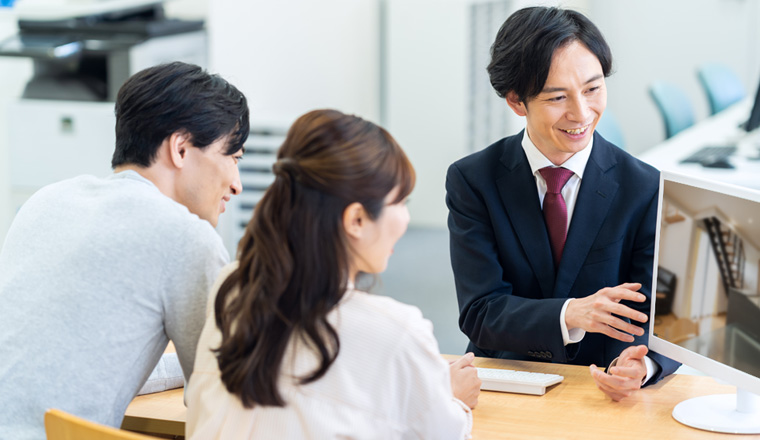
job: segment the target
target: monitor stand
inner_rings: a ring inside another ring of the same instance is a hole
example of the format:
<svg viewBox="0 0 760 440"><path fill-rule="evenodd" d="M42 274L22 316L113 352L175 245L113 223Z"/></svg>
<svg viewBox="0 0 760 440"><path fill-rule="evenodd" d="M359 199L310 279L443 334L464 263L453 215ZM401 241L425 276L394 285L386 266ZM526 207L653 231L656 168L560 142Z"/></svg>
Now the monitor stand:
<svg viewBox="0 0 760 440"><path fill-rule="evenodd" d="M737 434L760 434L760 396L738 388L736 394L709 395L690 399L679 403L674 409L672 415L680 423L696 428L713 432Z"/></svg>

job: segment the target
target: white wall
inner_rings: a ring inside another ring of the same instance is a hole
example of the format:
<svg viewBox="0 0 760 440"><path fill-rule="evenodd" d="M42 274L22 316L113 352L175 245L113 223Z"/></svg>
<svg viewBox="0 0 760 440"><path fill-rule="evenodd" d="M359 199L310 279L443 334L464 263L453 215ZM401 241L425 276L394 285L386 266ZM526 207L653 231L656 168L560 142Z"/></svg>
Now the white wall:
<svg viewBox="0 0 760 440"><path fill-rule="evenodd" d="M444 227L447 214L445 203L445 174L449 165L467 153L468 101L469 84L468 79L468 2L453 0L415 0L392 0L387 2L388 10L386 33L388 63L385 67L387 76L386 121L387 128L405 150L414 166L417 174L416 188L410 197L409 208L413 224Z"/></svg>
<svg viewBox="0 0 760 440"><path fill-rule="evenodd" d="M410 204L415 224L445 225L444 187L445 169L451 162L467 152L464 132L467 92L466 47L468 15L461 6L478 0L251 0L178 0L167 3L167 14L189 18L208 17L211 53L210 67L240 87L250 98L253 119L288 123L303 112L317 107L333 107L385 123L408 152L419 173L418 186ZM635 153L656 144L665 137L661 119L647 93L647 85L656 77L681 83L692 98L699 117L707 115L707 103L694 75L697 64L714 59L734 67L751 95L756 90L760 61L760 2L748 0L616 0L536 1L512 0L513 8L537 4L560 4L583 11L602 29L612 48L617 72L608 80L609 96L608 108L615 112L622 125L630 150ZM401 8L397 24L406 24L387 36L401 46L414 37L418 48L399 58L383 78L381 70L381 34L379 9L382 4L393 4ZM17 97L31 71L27 60L0 59L0 102ZM3 127L7 119L4 107L0 108L0 214L7 199L6 144ZM389 104L399 96L404 96L403 112L386 107L385 120L381 121L383 103ZM0 36L13 27L14 19L0 14ZM424 5L454 5L446 11L424 10ZM4 236L6 216L0 215L0 237ZM525 123L519 119L511 125L517 130ZM505 104L503 118L512 118Z"/></svg>
<svg viewBox="0 0 760 440"><path fill-rule="evenodd" d="M664 124L648 93L648 85L655 79L666 80L680 85L692 100L697 119L703 119L709 113L707 101L696 76L697 65L710 61L717 61L732 67L743 81L748 93L753 96L757 88L760 56L760 3L752 0L615 0L590 0L589 16L602 31L611 46L616 73L608 80L608 109L614 111L622 126L628 150L636 154L664 140Z"/></svg>
<svg viewBox="0 0 760 440"><path fill-rule="evenodd" d="M209 27L211 42L211 68L221 74L244 92L249 99L252 119L283 119L290 122L304 112L317 108L332 107L376 121L379 119L379 35L378 4L376 0L305 0L267 1L215 0L209 4Z"/></svg>
<svg viewBox="0 0 760 440"><path fill-rule="evenodd" d="M684 220L679 222L669 224L663 221L660 233L661 237L658 258L658 265L672 271L676 276L676 289L672 309L674 314L679 318L688 316L685 301L689 295L684 293L690 291L694 283L694 273L689 266L692 262L687 259L683 258L683 254L691 255L691 249L684 249L684 243L691 245L691 238L694 232L694 221L689 215L684 215ZM667 214L663 210L663 215ZM671 202L670 205L675 209Z"/></svg>
<svg viewBox="0 0 760 440"><path fill-rule="evenodd" d="M12 220L13 213L9 183L10 170L8 140L8 104L20 97L24 86L32 73L32 62L26 59L4 58L0 56L0 186L0 248L3 244L6 232ZM12 12L3 8L0 12L0 41L17 33L16 18Z"/></svg>
<svg viewBox="0 0 760 440"><path fill-rule="evenodd" d="M417 172L417 184L408 204L414 225L445 228L448 212L445 203L445 177L449 165L469 153L479 150L504 137L519 132L525 125L524 118L517 117L491 87L486 68L490 60L490 46L504 20L517 9L534 4L555 5L562 2L569 7L584 9L588 2L583 0L559 2L555 0L536 1L514 0L509 1L453 0L385 0L386 11L384 72L387 85L384 100L384 123L409 156ZM483 4L492 5L487 12L491 17L474 12L474 7ZM484 92L475 102L471 101L473 90ZM484 119L472 122L478 129L470 126L472 113ZM492 27L489 35L483 35L484 30Z"/></svg>
<svg viewBox="0 0 760 440"><path fill-rule="evenodd" d="M758 272L760 269L760 250L757 249L748 244L745 239L745 255L746 259L744 272L745 276L744 281L745 283L744 290L755 293L760 293L760 287L758 278L760 275Z"/></svg>
<svg viewBox="0 0 760 440"><path fill-rule="evenodd" d="M191 19L205 19L208 13L208 6L209 0L170 0L165 3L165 9L166 15L174 18Z"/></svg>
<svg viewBox="0 0 760 440"><path fill-rule="evenodd" d="M690 318L695 320L712 316L717 313L725 312L727 303L725 290L723 287L719 267L715 258L713 249L711 248L709 235L706 231L699 229L700 238L699 245L699 252L695 272L695 283Z"/></svg>

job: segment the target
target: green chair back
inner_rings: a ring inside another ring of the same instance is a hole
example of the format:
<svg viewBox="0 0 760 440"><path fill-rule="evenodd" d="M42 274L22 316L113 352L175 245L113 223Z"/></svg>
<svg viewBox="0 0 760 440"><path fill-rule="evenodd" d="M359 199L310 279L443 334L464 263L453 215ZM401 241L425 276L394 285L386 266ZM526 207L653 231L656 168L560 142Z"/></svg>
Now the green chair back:
<svg viewBox="0 0 760 440"><path fill-rule="evenodd" d="M610 110L606 110L598 122L595 129L604 138L618 147L625 150L625 140L619 123L613 112Z"/></svg>
<svg viewBox="0 0 760 440"><path fill-rule="evenodd" d="M715 114L735 103L741 100L747 95L743 85L735 73L728 66L717 63L706 63L699 67L698 72L698 78L707 96L710 108L711 114Z"/></svg>
<svg viewBox="0 0 760 440"><path fill-rule="evenodd" d="M679 86L665 81L657 81L652 83L649 89L650 95L653 99L660 112L664 122L666 134L666 138L670 138L679 132L693 125L695 121L694 113L691 101Z"/></svg>

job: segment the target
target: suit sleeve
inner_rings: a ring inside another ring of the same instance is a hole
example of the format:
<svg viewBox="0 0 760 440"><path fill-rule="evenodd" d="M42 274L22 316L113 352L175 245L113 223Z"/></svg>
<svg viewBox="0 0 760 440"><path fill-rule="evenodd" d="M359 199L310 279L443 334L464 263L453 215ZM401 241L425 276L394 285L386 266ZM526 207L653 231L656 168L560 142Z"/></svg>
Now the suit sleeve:
<svg viewBox="0 0 760 440"><path fill-rule="evenodd" d="M637 282L642 284L641 292L648 298L642 303L623 301L624 304L649 316L653 296L651 282L652 284L658 197L656 192L649 205L637 232L633 251L631 256L629 278L633 282ZM657 353L649 351L648 355L659 367L659 371L648 381L647 385L653 384L675 371L681 364ZM625 343L621 341L613 340L616 346L614 356L619 355L626 347L634 345L648 345L650 322L640 324L645 332L643 336L635 336L634 343Z"/></svg>
<svg viewBox="0 0 760 440"><path fill-rule="evenodd" d="M560 312L565 300L561 298L540 298L527 292L514 293L514 284L505 279L494 230L485 200L468 182L457 165L453 164L448 170L446 183L451 260L455 279L460 312L459 324L461 329L479 349L508 351L559 362L567 362L577 349L571 344L566 348L563 343L559 321ZM522 256L501 256L508 259L513 257L527 265Z"/></svg>

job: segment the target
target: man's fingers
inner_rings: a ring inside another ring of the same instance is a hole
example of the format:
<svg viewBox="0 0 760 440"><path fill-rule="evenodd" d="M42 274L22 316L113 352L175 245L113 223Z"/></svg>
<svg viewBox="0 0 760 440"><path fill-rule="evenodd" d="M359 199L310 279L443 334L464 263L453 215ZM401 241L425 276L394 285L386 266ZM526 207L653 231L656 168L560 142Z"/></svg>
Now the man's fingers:
<svg viewBox="0 0 760 440"><path fill-rule="evenodd" d="M623 288L636 291L640 290L642 286L641 283L623 283L614 287L619 288Z"/></svg>
<svg viewBox="0 0 760 440"><path fill-rule="evenodd" d="M620 366L616 365L610 369L612 375L625 378L632 379L636 379L640 381L642 377L646 375L646 371L642 372L641 367L630 367Z"/></svg>
<svg viewBox="0 0 760 440"><path fill-rule="evenodd" d="M648 352L648 348L644 345L639 345L626 348L622 353L621 351L620 362L623 363L631 359L639 360L644 358Z"/></svg>
<svg viewBox="0 0 760 440"><path fill-rule="evenodd" d="M597 388L614 399L615 400L619 400L614 397L618 395L619 391L611 387L605 383L598 380L596 380L596 384Z"/></svg>
<svg viewBox="0 0 760 440"><path fill-rule="evenodd" d="M644 323L648 320L648 315L625 305L617 303L609 304L608 311L615 314L619 316L626 317L633 320Z"/></svg>
<svg viewBox="0 0 760 440"><path fill-rule="evenodd" d="M611 397L619 392L614 387L609 384L611 376L605 373L596 367L597 366L591 365L591 371L592 377L595 381L597 387L606 394L610 395Z"/></svg>
<svg viewBox="0 0 760 440"><path fill-rule="evenodd" d="M644 329L634 324L625 321L612 315L608 315L601 317L600 322L622 332L638 336L642 336L644 333Z"/></svg>
<svg viewBox="0 0 760 440"><path fill-rule="evenodd" d="M634 341L634 337L632 335L618 331L613 328L603 324L603 328L599 332L604 334L614 339L629 343Z"/></svg>
<svg viewBox="0 0 760 440"><path fill-rule="evenodd" d="M602 377L600 377L599 381L619 392L628 390L632 391L640 388L641 381L645 373L643 374L634 368L630 369L626 367L621 367L615 366L610 369L610 374L606 374ZM625 368L627 373L631 376L620 374L620 370Z"/></svg>
<svg viewBox="0 0 760 440"><path fill-rule="evenodd" d="M621 332L612 327L604 323L596 322L588 331L604 334L614 339L629 343L634 341L634 337L629 334Z"/></svg>
<svg viewBox="0 0 760 440"><path fill-rule="evenodd" d="M592 365L590 368L592 376L598 388L614 400L618 401L626 397L630 396L633 391L637 389L631 380L625 380L618 376L608 375Z"/></svg>
<svg viewBox="0 0 760 440"><path fill-rule="evenodd" d="M463 368L471 364L471 363L474 359L474 355L471 351L450 364L452 367Z"/></svg>
<svg viewBox="0 0 760 440"><path fill-rule="evenodd" d="M619 340L626 342L633 342L632 338L623 334L624 333L640 336L644 334L644 330L637 326L626 321L647 322L648 318L646 314L620 303L621 300L640 302L646 301L646 296L632 289L638 289L642 286L638 283L626 283L615 287L604 288L592 295L582 299L577 299L569 303L566 310L565 321L568 328L581 328L587 331L602 333ZM613 330L607 330L608 325Z"/></svg>
<svg viewBox="0 0 760 440"><path fill-rule="evenodd" d="M606 375L606 373L605 373L594 364L591 364L589 367L592 378L594 378L596 382L598 377L600 375Z"/></svg>
<svg viewBox="0 0 760 440"><path fill-rule="evenodd" d="M622 391L610 388L602 385L597 387L614 401L617 402L629 396L633 393L630 391Z"/></svg>
<svg viewBox="0 0 760 440"><path fill-rule="evenodd" d="M617 375L602 373L600 369L598 373L594 378L597 382L611 388L618 390L622 388L626 388L626 384L629 379Z"/></svg>
<svg viewBox="0 0 760 440"><path fill-rule="evenodd" d="M642 302L646 301L646 296L643 294L637 291L619 287L615 287L606 290L606 296L611 299L615 299L617 302L621 300L626 300L636 302Z"/></svg>

